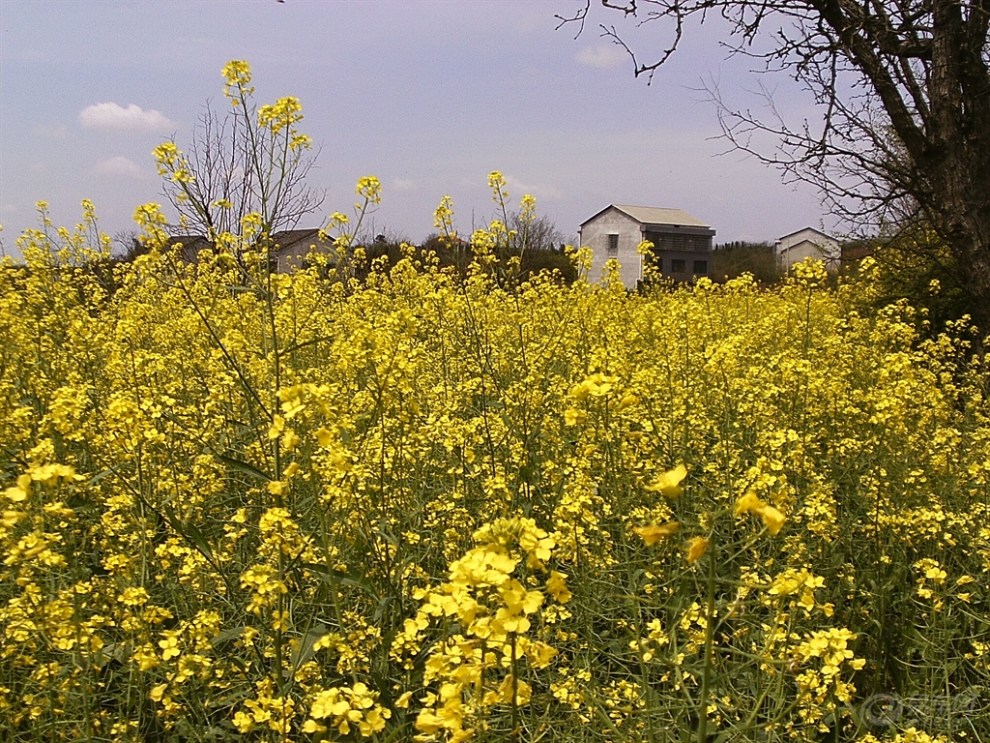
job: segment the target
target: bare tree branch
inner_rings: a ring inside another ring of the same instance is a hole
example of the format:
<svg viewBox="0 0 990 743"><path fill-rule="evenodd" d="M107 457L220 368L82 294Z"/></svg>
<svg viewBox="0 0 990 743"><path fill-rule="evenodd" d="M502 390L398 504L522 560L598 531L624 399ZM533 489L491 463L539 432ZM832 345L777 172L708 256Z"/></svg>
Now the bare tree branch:
<svg viewBox="0 0 990 743"><path fill-rule="evenodd" d="M839 217L881 226L924 220L946 245L964 278L970 307L985 331L990 329L990 0L630 0L626 2L601 1L603 14L621 15L624 22L639 26L657 23L663 35L649 61L644 62L616 25L599 24L603 36L623 47L633 60L635 74L651 77L671 58L683 39L688 18L703 22L709 13L718 15L730 25L724 43L731 55L742 55L759 61L763 72L786 74L812 96L820 111L819 123L786 121L764 88L765 114L730 106L714 84L706 87L718 107L722 133L733 146L783 170L786 178L813 182ZM576 23L581 33L594 14L588 0L571 17L558 17L561 26ZM767 147L768 135L776 144Z"/></svg>
<svg viewBox="0 0 990 743"><path fill-rule="evenodd" d="M271 130L258 124L258 109L248 101L242 110L234 109L221 116L208 102L193 132L189 148L182 153L188 176L175 177L175 171L168 173L163 185L164 195L179 216L180 224L176 230L210 237L226 232L236 233L249 213L259 213L269 233L294 228L304 216L315 212L322 206L325 196L304 183L318 155L307 148L291 147L291 139L283 131L274 136Z"/></svg>

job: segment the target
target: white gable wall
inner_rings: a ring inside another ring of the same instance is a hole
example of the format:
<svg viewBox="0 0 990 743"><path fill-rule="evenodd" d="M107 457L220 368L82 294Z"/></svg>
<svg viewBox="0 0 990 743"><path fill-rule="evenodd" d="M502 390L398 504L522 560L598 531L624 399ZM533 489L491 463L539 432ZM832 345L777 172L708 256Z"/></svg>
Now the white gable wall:
<svg viewBox="0 0 990 743"><path fill-rule="evenodd" d="M812 228L807 228L780 238L776 244L776 251L778 260L782 269L786 271L792 266L808 258L813 258L824 261L826 266L830 271L838 268L841 256L841 248L836 240Z"/></svg>
<svg viewBox="0 0 990 743"><path fill-rule="evenodd" d="M629 289L635 289L642 277L642 259L637 250L642 238L642 225L614 207L610 207L596 217L581 225L580 244L590 248L592 252L592 265L589 279L594 282L601 281L605 274L605 265L608 259L609 234L618 235L618 253L615 257L620 265L620 277L624 286Z"/></svg>

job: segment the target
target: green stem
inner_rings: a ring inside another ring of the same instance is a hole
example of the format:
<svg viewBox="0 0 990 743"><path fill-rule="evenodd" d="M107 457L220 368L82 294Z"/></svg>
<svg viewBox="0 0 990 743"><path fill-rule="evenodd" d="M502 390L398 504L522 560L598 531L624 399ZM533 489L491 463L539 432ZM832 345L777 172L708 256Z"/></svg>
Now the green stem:
<svg viewBox="0 0 990 743"><path fill-rule="evenodd" d="M511 704L512 714L512 729L511 738L514 742L519 740L520 728L519 706L517 698L518 692L518 670L517 647L517 638L514 632L511 636L511 664L510 671L512 675L512 700Z"/></svg>
<svg viewBox="0 0 990 743"><path fill-rule="evenodd" d="M714 647L713 639L715 626L715 567L714 550L710 548L708 558L706 610L706 629L704 667L698 707L699 718L697 732L697 743L704 743L707 739L708 717L707 713L708 699L710 693Z"/></svg>

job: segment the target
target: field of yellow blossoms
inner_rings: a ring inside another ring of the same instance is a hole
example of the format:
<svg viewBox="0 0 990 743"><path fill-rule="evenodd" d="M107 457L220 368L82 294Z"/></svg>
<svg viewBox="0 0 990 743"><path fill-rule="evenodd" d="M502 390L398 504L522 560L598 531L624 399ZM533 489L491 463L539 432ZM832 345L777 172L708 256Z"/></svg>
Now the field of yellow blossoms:
<svg viewBox="0 0 990 743"><path fill-rule="evenodd" d="M0 738L5 741L856 741L990 741L990 435L987 372L967 349L974 338L964 323L922 334L925 319L905 303L872 309L876 268L867 262L857 278L830 286L820 265L802 263L782 287L763 289L747 278L629 295L617 284L563 283L550 276L513 284L485 256L485 231L474 235L475 262L465 276L413 255L354 281L343 260L284 275L268 273L257 235L219 240L217 253L184 263L163 238L161 215L151 206L138 210L152 251L132 263L93 271L93 257L106 249L89 209L79 229L26 232L19 242L27 265L0 265Z"/></svg>

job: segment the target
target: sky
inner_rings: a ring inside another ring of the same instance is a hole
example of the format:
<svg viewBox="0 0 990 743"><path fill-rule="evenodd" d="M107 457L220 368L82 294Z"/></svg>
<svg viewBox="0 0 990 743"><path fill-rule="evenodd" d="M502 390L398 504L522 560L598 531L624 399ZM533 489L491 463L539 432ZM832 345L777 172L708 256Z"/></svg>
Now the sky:
<svg viewBox="0 0 990 743"><path fill-rule="evenodd" d="M302 101L304 118L299 128L314 139L319 152L307 185L327 195L320 212L305 218L299 227L319 227L332 211L353 212L356 180L370 174L382 180L384 198L365 225L373 232L418 243L435 231L433 213L442 196L452 196L457 230L465 234L496 216L486 178L491 170L503 172L513 205L527 192L536 198L537 210L574 242L581 223L612 203L679 208L713 226L717 241L769 241L807 226L828 230L836 228L813 187L786 183L782 173L730 148L720 134L717 108L706 89L716 87L735 105L759 107L761 87L772 85L776 109L796 121L821 115L784 79L754 73L748 60L727 58L715 21L689 28L682 48L650 83L635 77L629 55L600 35L599 22L616 24L645 56L669 41L657 23L636 29L618 14L598 10L578 37L574 24L558 29L558 15L570 15L584 3L567 0L0 0L0 238L8 255L17 255L16 239L23 229L38 226L35 202L46 200L56 226L79 223L83 198L95 202L101 230L111 235L135 229L131 216L139 203L165 203L151 150L167 138L186 148L207 101L224 110L222 68L231 59L248 60L260 105L291 94Z"/></svg>

